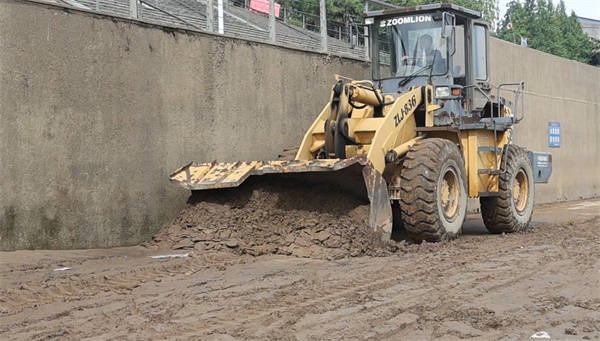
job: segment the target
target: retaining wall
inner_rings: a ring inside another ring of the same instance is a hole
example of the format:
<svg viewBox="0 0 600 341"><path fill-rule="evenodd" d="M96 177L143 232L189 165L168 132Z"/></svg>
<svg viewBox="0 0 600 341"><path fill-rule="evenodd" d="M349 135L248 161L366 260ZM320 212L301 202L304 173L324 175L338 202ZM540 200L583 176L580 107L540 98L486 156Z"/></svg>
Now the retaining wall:
<svg viewBox="0 0 600 341"><path fill-rule="evenodd" d="M327 101L335 73L359 78L368 73L368 64L324 55L206 34L176 30L25 1L0 0L0 194L0 249L31 248L83 248L135 244L148 237L182 208L189 193L168 181L168 173L192 160L272 159L284 146L297 145L305 129Z"/></svg>
<svg viewBox="0 0 600 341"><path fill-rule="evenodd" d="M551 152L553 157L553 173L549 184L536 184L536 202L541 203L596 197L600 195L600 68L551 55L540 51L515 45L499 39L492 39L490 46L490 63L492 83L497 83L524 80L526 89L525 98L525 119L515 128L515 143L525 146L532 150ZM557 148L548 148L548 122L559 122L561 129L561 146Z"/></svg>

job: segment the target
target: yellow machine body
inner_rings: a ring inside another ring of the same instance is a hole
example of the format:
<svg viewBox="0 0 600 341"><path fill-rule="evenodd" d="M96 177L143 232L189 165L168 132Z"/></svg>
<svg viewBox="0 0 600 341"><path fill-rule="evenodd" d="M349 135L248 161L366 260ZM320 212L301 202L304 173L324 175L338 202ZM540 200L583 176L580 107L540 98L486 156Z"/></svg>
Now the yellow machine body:
<svg viewBox="0 0 600 341"><path fill-rule="evenodd" d="M170 180L190 190L201 190L236 187L250 176L268 174L312 173L317 178L324 172L334 172L354 167L361 173L371 206L370 227L383 234L385 240L392 232L392 219L391 200L398 199L397 193L401 180L398 163L385 157L393 154L395 160L400 160L417 141L431 137L442 137L453 141L462 149L468 180L468 195L475 198L482 193L490 193L498 190L498 174L479 174L480 169L499 169L501 153L490 152L494 148L501 150L508 140L510 131L494 133L488 130L475 130L461 131L454 129L441 129L433 126L434 111L440 109L440 105L434 105L431 96L433 89L431 85L412 88L396 97L389 95L383 96L380 91L375 89L370 81L356 81L338 76L329 101L306 132L294 160L231 162L190 163L170 174ZM334 149L334 140L326 122L337 122L344 114L348 137L356 143L344 146L345 157L339 158L330 152L323 155L324 148L329 144L329 151ZM414 114L417 108L425 108L425 127L417 127ZM344 176L345 182L355 178ZM503 114L511 115L507 108ZM481 146L489 148L481 152Z"/></svg>
<svg viewBox="0 0 600 341"><path fill-rule="evenodd" d="M501 151L509 139L511 131L497 132L486 130L464 130L452 129L444 130L433 127L433 111L440 109L427 95L432 93L432 86L416 87L394 98L388 95L384 100L393 102L393 104L383 106L382 117L374 117L375 108L379 105L375 95L379 90L365 89L361 85L370 81L350 81L345 84L344 94L354 94L353 101L367 105L361 109L349 109L347 96L341 96L343 105L339 105L339 112L348 111L352 113L348 120L348 135L354 138L358 144L346 146L346 157L366 155L367 159L379 173L384 174L386 163L385 157L388 152L393 151L400 159L416 141L428 137L440 137L450 139L457 143L462 151L468 178L468 192L470 197L478 197L480 193L489 193L498 191L498 174L479 173L480 169L498 169L501 162L501 153L494 153L492 147ZM325 121L333 116L331 111L335 108L330 100L305 134L296 156L296 160L311 160L316 158L316 154L326 144ZM425 108L425 128L416 128L414 112L422 103ZM510 108L504 108L503 115L507 116L511 115ZM338 81L343 78L338 76Z"/></svg>

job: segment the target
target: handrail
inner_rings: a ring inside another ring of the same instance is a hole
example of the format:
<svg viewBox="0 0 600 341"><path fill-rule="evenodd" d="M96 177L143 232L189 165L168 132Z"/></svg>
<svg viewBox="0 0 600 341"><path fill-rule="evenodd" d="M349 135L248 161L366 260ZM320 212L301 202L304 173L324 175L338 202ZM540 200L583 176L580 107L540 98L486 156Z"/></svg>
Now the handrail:
<svg viewBox="0 0 600 341"><path fill-rule="evenodd" d="M514 115L515 118L514 123L520 122L524 117L524 98L523 94L524 88L524 80L516 83L502 83L496 86L497 90L497 95L498 101L501 97L501 87L517 86L517 89L513 91L515 91L514 107L515 108ZM521 116L522 117L518 118L518 110L519 98L523 96L521 103ZM498 118L500 114L500 108L498 105Z"/></svg>
<svg viewBox="0 0 600 341"><path fill-rule="evenodd" d="M518 118L518 110L519 98L523 95L524 87L524 81L521 81L517 83L500 83L497 87L496 85L497 91L497 97L500 101L502 87L517 86L517 90L512 90L515 94L514 103L513 124L519 123L524 117L524 95L521 101L522 110L521 114L521 118ZM511 132L508 137L508 141L506 145L510 145L512 141L513 136L513 132L511 128ZM506 157L502 157L503 164L502 169L504 170L503 173L506 172ZM500 107L498 104L498 117L500 114Z"/></svg>

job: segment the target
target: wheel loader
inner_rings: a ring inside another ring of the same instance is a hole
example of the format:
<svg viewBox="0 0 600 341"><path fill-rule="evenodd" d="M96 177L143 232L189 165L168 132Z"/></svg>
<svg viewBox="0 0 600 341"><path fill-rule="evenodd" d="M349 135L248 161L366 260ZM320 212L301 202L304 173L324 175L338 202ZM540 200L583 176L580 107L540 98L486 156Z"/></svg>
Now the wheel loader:
<svg viewBox="0 0 600 341"><path fill-rule="evenodd" d="M466 214L468 198L479 198L481 212L485 226L491 233L516 232L528 229L534 206L534 184L548 182L552 161L550 153L532 152L513 144L514 128L524 117L523 81L493 85L489 82L488 27L478 12L455 5L439 4L373 11L364 14L365 23L368 27L373 80L354 80L337 76L327 103L306 132L292 160L191 163L172 173L169 179L192 191L237 187L249 177L267 174L300 174L324 181L335 181L352 188L362 188L370 203L368 225L385 239L390 239L394 229L402 229L407 238L417 241L436 241L454 238L460 234Z"/></svg>

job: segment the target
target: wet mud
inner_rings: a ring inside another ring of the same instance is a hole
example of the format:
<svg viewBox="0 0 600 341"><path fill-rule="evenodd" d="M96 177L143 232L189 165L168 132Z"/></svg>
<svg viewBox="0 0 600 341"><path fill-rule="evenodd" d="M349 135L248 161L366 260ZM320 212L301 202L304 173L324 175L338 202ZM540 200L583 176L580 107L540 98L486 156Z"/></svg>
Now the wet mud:
<svg viewBox="0 0 600 341"><path fill-rule="evenodd" d="M308 185L297 180L284 177L267 178L257 177L249 180L238 188L194 192L185 209L169 224L158 233L147 246L200 251L225 251L256 256L267 254L275 254L326 259L336 259L366 255L373 256L386 256L401 250L405 244L385 240L368 227L369 203L367 199L335 186L318 184Z"/></svg>

